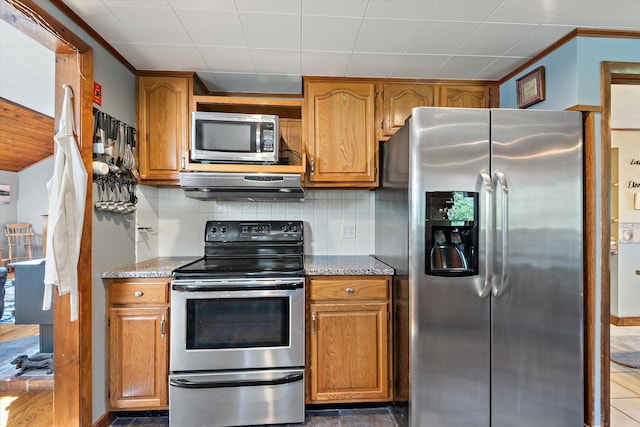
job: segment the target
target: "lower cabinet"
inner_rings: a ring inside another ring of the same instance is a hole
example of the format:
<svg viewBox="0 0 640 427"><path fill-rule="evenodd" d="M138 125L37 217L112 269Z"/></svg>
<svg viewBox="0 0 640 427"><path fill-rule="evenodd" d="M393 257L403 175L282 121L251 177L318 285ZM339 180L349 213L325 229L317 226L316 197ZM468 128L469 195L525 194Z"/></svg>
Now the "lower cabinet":
<svg viewBox="0 0 640 427"><path fill-rule="evenodd" d="M158 279L109 279L107 283L107 314L108 402L109 410L151 410L168 409L168 353L169 281Z"/></svg>
<svg viewBox="0 0 640 427"><path fill-rule="evenodd" d="M307 403L379 402L392 400L391 337L390 276L311 276L308 283L307 362Z"/></svg>

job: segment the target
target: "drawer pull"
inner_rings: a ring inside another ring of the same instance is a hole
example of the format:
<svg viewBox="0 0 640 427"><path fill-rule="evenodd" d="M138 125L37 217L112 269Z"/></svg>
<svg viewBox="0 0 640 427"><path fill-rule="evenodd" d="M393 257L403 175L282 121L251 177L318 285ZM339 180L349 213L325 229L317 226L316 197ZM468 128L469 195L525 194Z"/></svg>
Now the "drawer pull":
<svg viewBox="0 0 640 427"><path fill-rule="evenodd" d="M315 335L317 331L316 324L317 316L316 312L312 312L312 334L314 334Z"/></svg>
<svg viewBox="0 0 640 427"><path fill-rule="evenodd" d="M142 296L143 294L143 292L141 291L136 291L133 293L134 297L138 298Z"/></svg>
<svg viewBox="0 0 640 427"><path fill-rule="evenodd" d="M160 328L161 337L164 338L165 336L165 329L166 319L165 315L162 315L161 321Z"/></svg>
<svg viewBox="0 0 640 427"><path fill-rule="evenodd" d="M349 287L344 290L348 293L352 293L350 294L354 293L354 289L350 287Z"/></svg>

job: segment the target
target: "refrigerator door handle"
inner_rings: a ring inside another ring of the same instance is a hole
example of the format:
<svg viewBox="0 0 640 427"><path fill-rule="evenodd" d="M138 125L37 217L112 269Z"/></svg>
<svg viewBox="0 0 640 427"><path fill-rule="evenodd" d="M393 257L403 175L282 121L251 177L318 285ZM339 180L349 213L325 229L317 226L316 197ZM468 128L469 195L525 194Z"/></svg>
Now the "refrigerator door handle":
<svg viewBox="0 0 640 427"><path fill-rule="evenodd" d="M500 276L500 284L493 289L493 294L497 297L503 294L506 289L508 280L507 270L508 260L508 208L509 204L508 199L508 192L509 190L506 176L499 168L493 171L495 179L502 190L501 205L500 207L501 211L501 256L500 267L501 271Z"/></svg>
<svg viewBox="0 0 640 427"><path fill-rule="evenodd" d="M491 230L492 218L492 202L494 191L491 175L486 170L482 169L480 172L480 177L484 185L485 195L485 211L484 215L485 243L485 272L484 285L479 295L480 299L485 299L490 295L492 287L493 273L491 263L492 258L491 254L493 246L494 234L493 230Z"/></svg>

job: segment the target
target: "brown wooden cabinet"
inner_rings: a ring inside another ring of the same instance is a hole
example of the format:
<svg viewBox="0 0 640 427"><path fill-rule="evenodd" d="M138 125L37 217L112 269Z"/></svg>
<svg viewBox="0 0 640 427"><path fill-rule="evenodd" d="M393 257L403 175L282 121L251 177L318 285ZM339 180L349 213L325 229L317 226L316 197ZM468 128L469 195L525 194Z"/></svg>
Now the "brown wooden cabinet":
<svg viewBox="0 0 640 427"><path fill-rule="evenodd" d="M157 410L168 409L168 350L169 332L168 328L169 312L169 280L157 279L108 279L107 284L107 314L108 404L109 410Z"/></svg>
<svg viewBox="0 0 640 427"><path fill-rule="evenodd" d="M189 132L189 118L191 99L194 89L194 73L172 73L144 72L138 74L137 117L138 139L137 153L140 182L144 184L157 185L179 185L179 173L185 166L185 156L188 150Z"/></svg>
<svg viewBox="0 0 640 427"><path fill-rule="evenodd" d="M373 81L362 81L345 79L304 78L303 135L305 139L308 165L305 182L307 187L357 187L372 188L377 186L378 147L375 132L375 85Z"/></svg>
<svg viewBox="0 0 640 427"><path fill-rule="evenodd" d="M482 108L497 107L492 100L492 93L497 90L487 85L443 85L440 89L440 99L438 105L444 107L477 108Z"/></svg>
<svg viewBox="0 0 640 427"><path fill-rule="evenodd" d="M307 330L307 403L388 402L392 398L391 379L391 329L390 278L386 276L315 276L308 279L309 300Z"/></svg>
<svg viewBox="0 0 640 427"><path fill-rule="evenodd" d="M378 140L382 141L386 140L404 125L405 121L411 114L412 107L435 106L438 100L439 88L436 84L412 82L410 83L389 82L378 84L378 106L377 104L378 120L377 126L378 134Z"/></svg>

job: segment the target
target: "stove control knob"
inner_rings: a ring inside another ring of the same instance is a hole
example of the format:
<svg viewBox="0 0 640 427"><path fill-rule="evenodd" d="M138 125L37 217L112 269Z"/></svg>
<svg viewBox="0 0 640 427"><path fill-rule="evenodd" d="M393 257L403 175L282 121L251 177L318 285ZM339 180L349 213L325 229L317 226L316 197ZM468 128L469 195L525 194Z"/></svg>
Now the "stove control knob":
<svg viewBox="0 0 640 427"><path fill-rule="evenodd" d="M297 225L291 225L289 228L290 231L293 232L297 232L298 230Z"/></svg>
<svg viewBox="0 0 640 427"><path fill-rule="evenodd" d="M288 227L287 225L283 225L282 228L282 232L286 232L285 233L288 231Z"/></svg>
<svg viewBox="0 0 640 427"><path fill-rule="evenodd" d="M227 227L225 226L221 226L220 231L221 233L225 233L227 231Z"/></svg>
<svg viewBox="0 0 640 427"><path fill-rule="evenodd" d="M214 226L212 227L211 228L211 233L215 233L217 232L217 228L218 227Z"/></svg>

